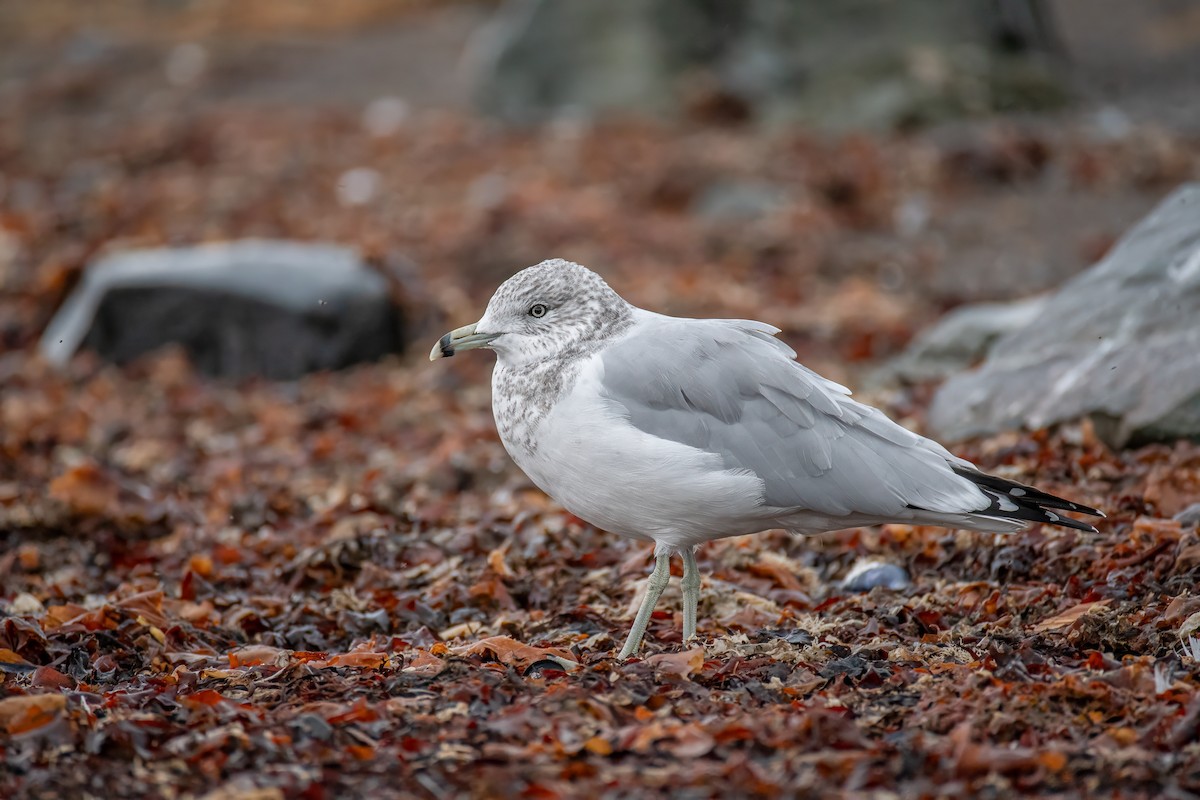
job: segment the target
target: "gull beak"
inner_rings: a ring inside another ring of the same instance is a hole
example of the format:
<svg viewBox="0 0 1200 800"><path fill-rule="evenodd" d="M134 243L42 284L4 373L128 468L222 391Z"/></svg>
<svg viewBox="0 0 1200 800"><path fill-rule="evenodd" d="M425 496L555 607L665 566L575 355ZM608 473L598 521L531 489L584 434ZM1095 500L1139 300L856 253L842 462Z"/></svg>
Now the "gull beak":
<svg viewBox="0 0 1200 800"><path fill-rule="evenodd" d="M446 334L434 345L429 356L431 361L444 357L449 358L458 352L486 347L501 334L489 333L476 333L476 324L470 324L454 330Z"/></svg>

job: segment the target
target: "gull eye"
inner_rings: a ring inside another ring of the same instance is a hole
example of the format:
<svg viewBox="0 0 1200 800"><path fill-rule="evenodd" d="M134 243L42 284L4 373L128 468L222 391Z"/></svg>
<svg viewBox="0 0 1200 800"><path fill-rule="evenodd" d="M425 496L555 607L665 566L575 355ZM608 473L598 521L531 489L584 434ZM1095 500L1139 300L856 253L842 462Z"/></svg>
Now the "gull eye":
<svg viewBox="0 0 1200 800"><path fill-rule="evenodd" d="M529 315L535 318L539 318L544 317L548 310L548 307L544 304L540 303L536 303L531 306L528 312Z"/></svg>

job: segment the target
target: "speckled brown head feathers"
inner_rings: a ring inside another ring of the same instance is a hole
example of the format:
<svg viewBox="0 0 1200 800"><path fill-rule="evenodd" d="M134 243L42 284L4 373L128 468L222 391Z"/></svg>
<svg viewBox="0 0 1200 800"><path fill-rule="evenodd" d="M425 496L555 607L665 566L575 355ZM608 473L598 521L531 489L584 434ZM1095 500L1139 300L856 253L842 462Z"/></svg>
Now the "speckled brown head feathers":
<svg viewBox="0 0 1200 800"><path fill-rule="evenodd" d="M499 429L513 444L532 449L531 428L575 382L580 362L628 329L633 320L634 308L613 291L599 275L578 264L554 258L520 271L498 287L476 329L481 332L501 334L491 344L499 359L493 378L494 409ZM544 316L536 317L529 312L539 303L547 308Z"/></svg>

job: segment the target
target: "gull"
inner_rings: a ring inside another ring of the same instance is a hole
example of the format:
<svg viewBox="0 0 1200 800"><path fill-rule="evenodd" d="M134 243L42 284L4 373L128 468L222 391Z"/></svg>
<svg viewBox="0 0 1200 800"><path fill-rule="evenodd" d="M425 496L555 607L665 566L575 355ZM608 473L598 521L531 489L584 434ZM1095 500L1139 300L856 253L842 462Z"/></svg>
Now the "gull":
<svg viewBox="0 0 1200 800"><path fill-rule="evenodd" d="M430 361L485 347L498 355L492 378L492 409L504 449L535 484L574 515L601 529L654 544L655 567L619 659L626 659L638 651L658 600L669 581L671 556L682 557L683 639L695 638L700 579L694 551L704 541L776 529L804 535L892 522L1011 533L1034 521L1094 532L1094 527L1059 513L1069 511L1103 517L1101 512L1010 480L986 474L933 441L909 431L874 408L852 399L849 390L803 366L772 325L750 320L677 318L638 308L624 300L595 272L569 261L554 258L520 271L498 287L479 322L447 332L431 350Z"/></svg>

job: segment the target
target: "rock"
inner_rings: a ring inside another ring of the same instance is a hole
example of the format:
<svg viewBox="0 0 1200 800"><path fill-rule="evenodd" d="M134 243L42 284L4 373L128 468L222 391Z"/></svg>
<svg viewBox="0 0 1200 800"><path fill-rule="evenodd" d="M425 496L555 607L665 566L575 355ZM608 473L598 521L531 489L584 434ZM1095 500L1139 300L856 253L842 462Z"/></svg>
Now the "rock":
<svg viewBox="0 0 1200 800"><path fill-rule="evenodd" d="M485 111L512 122L530 123L565 114L628 113L680 114L686 112L740 120L751 114L769 120L797 120L835 128L903 125L996 110L1034 109L1063 104L1066 84L1038 56L1054 49L1057 36L1040 0L967 0L949 5L936 0L896 3L885 0L744 0L734 3L699 3L689 0L509 0L472 47L477 99Z"/></svg>
<svg viewBox="0 0 1200 800"><path fill-rule="evenodd" d="M104 257L87 268L80 283L49 324L41 340L41 351L51 363L63 364L82 346L121 364L171 342L182 345L201 372L219 376L291 379L313 370L334 369L377 358L403 347L402 314L390 301L387 281L364 264L352 250L335 245L262 240L242 241L193 247L135 251Z"/></svg>
<svg viewBox="0 0 1200 800"><path fill-rule="evenodd" d="M1200 526L1200 501L1191 505L1176 514L1173 519L1185 526Z"/></svg>
<svg viewBox="0 0 1200 800"><path fill-rule="evenodd" d="M621 108L647 112L668 101L670 85L661 66L654 33L645 22L646 0L585 0L569 3L522 0L503 4L474 44L478 74L476 95L482 110L511 122L536 122L550 116Z"/></svg>
<svg viewBox="0 0 1200 800"><path fill-rule="evenodd" d="M1024 427L1032 429L1091 415L1099 435L1114 448L1182 438L1200 438L1200 276L1200 182L1181 187L1123 237L1101 261L1073 279L1045 300L1045 310L1032 322L998 339L980 368L952 377L937 392L928 418L932 428L943 438L954 439Z"/></svg>
<svg viewBox="0 0 1200 800"><path fill-rule="evenodd" d="M969 305L955 310L918 336L901 355L878 370L869 380L877 385L898 380L913 382L945 378L977 363L986 356L994 343L1002 337L1033 323L1043 311L1046 299L1043 295L1007 303L982 303Z"/></svg>
<svg viewBox="0 0 1200 800"><path fill-rule="evenodd" d="M876 587L881 587L893 590L901 590L907 588L911 583L908 575L902 567L873 559L863 559L857 560L840 584L842 590L850 592L867 592Z"/></svg>

